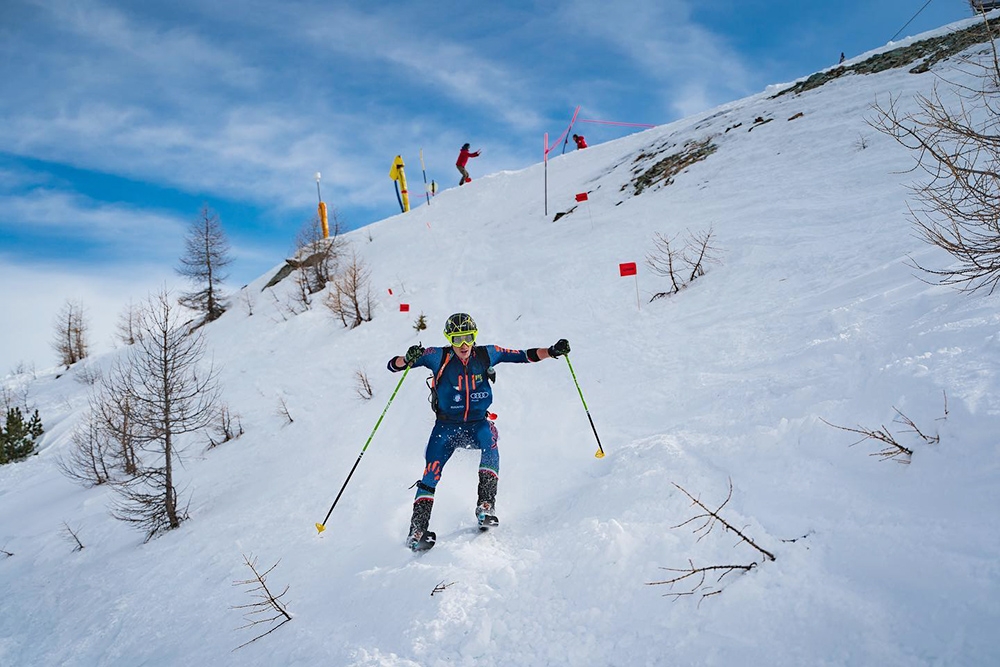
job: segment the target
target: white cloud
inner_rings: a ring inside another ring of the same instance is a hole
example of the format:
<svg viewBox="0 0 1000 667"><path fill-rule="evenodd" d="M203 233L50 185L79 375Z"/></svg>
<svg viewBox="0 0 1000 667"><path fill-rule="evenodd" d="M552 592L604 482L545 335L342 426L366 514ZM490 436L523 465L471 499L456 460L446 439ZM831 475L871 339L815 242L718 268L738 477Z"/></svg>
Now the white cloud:
<svg viewBox="0 0 1000 667"><path fill-rule="evenodd" d="M537 126L541 120L536 110L526 101L529 95L519 78L522 73L511 63L521 63L520 57L503 63L484 57L472 45L451 39L446 32L429 33L424 30L413 30L406 12L362 13L345 7L337 7L299 16L303 31L319 48L321 53L337 53L340 57L386 64L382 69L387 84L401 80L424 89L426 96L447 98L459 108L474 107L489 109L489 113L518 128Z"/></svg>
<svg viewBox="0 0 1000 667"><path fill-rule="evenodd" d="M626 56L648 78L668 86L668 93L682 91L687 101L677 106L679 112L689 114L751 92L755 85L751 72L738 52L728 44L725 38L707 29L692 18L692 3L686 0L665 0L656 4L629 0L613 3L587 0L565 4L564 13L573 30L604 42ZM700 98L705 99L705 106L692 108L691 101Z"/></svg>
<svg viewBox="0 0 1000 667"><path fill-rule="evenodd" d="M49 189L37 188L25 194L0 195L0 229L27 226L36 231L120 248L131 256L142 254L162 256L165 251L177 255L174 251L182 247L181 242L187 223L176 217L119 205L96 202L78 195Z"/></svg>
<svg viewBox="0 0 1000 667"><path fill-rule="evenodd" d="M152 81L197 82L208 79L215 83L250 89L255 88L260 82L257 72L238 55L215 44L210 35L202 35L191 26L173 24L169 26L152 21L142 21L107 3L82 0L52 0L38 5L48 12L49 20L61 30L80 40L84 49L96 55L101 50L107 61L115 64L115 72L138 73ZM108 77L106 71L86 68L91 74L87 81L91 84L102 82L113 85L115 77ZM159 92L173 90L180 92L185 86L159 86Z"/></svg>

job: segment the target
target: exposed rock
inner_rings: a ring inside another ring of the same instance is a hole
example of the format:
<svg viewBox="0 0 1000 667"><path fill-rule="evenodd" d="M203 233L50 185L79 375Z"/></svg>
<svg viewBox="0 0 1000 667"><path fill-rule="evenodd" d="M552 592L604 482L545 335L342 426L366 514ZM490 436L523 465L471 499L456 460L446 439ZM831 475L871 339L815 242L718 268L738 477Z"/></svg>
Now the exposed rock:
<svg viewBox="0 0 1000 667"><path fill-rule="evenodd" d="M862 62L846 66L840 66L814 74L806 79L775 94L772 99L785 94L798 94L821 86L828 82L848 74L872 74L917 63L909 72L916 74L926 72L937 62L963 51L974 45L988 43L991 39L990 32L984 23L977 23L968 28L916 42L907 46L874 55Z"/></svg>
<svg viewBox="0 0 1000 667"><path fill-rule="evenodd" d="M557 212L553 219L553 223L557 221L562 217L570 214L575 210L576 206L573 207L566 211L561 212Z"/></svg>
<svg viewBox="0 0 1000 667"><path fill-rule="evenodd" d="M673 183L673 177L688 167L706 158L717 150L718 146L709 138L701 141L690 141L685 144L680 152L672 154L658 161L632 180L635 190L635 195L639 195L645 189L663 181L664 186ZM655 156L643 153L636 158L636 162Z"/></svg>

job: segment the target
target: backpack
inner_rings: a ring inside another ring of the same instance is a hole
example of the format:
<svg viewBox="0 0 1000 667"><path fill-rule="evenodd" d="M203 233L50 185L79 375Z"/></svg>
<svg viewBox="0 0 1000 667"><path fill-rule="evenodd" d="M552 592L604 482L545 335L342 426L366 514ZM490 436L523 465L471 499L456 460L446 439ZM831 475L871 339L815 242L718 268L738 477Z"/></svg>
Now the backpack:
<svg viewBox="0 0 1000 667"><path fill-rule="evenodd" d="M453 349L449 347L444 350L444 359L436 374L428 376L426 383L430 391L428 400L435 415L439 415L439 404L436 389L437 384L441 377L445 368L454 355ZM490 383L495 383L496 379L495 369L490 365L489 354L485 347L474 347L474 353L479 361L486 367L486 371L484 375L484 380Z"/></svg>

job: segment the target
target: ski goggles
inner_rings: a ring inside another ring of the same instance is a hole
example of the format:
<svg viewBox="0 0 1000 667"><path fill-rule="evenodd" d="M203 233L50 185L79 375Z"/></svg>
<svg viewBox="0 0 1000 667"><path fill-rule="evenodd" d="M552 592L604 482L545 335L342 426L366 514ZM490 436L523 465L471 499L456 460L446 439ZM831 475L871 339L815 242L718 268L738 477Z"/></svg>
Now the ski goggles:
<svg viewBox="0 0 1000 667"><path fill-rule="evenodd" d="M459 347L466 345L472 346L474 343L478 332L474 330L469 332L445 333L446 338L447 338L452 346Z"/></svg>

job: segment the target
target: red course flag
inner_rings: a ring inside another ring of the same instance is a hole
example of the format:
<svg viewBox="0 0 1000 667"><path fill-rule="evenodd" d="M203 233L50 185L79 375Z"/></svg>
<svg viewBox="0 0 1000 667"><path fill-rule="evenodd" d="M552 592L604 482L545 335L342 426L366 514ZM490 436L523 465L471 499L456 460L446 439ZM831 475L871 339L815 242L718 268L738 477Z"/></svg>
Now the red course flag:
<svg viewBox="0 0 1000 667"><path fill-rule="evenodd" d="M622 277L636 275L637 271L636 262L631 262L629 263L619 263L620 275Z"/></svg>
<svg viewBox="0 0 1000 667"><path fill-rule="evenodd" d="M402 312L409 312L409 304L403 303L401 303L399 307L399 311Z"/></svg>
<svg viewBox="0 0 1000 667"><path fill-rule="evenodd" d="M391 288L388 288L388 293L390 296L393 295L393 292Z"/></svg>
<svg viewBox="0 0 1000 667"><path fill-rule="evenodd" d="M588 199L588 194L585 192L574 195L577 202L587 201Z"/></svg>

